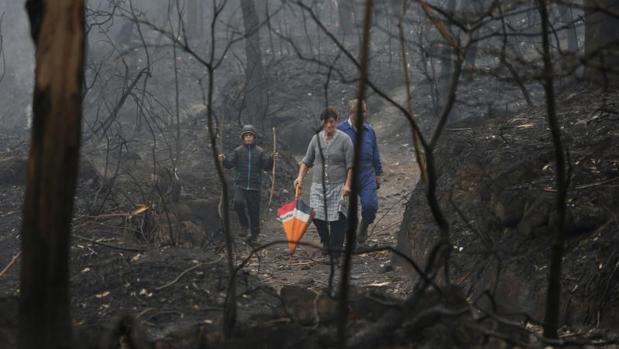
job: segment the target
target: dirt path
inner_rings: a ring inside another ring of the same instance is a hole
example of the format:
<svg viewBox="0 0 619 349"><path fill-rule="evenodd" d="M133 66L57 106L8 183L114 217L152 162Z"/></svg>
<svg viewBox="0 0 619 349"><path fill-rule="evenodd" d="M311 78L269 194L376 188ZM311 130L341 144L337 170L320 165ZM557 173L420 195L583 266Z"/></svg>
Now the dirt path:
<svg viewBox="0 0 619 349"><path fill-rule="evenodd" d="M379 209L375 223L369 227L368 245L396 247L396 233L400 224L406 201L419 176L418 170L414 158L408 129L394 109L388 108L377 112L370 120L377 133L384 171L382 186L379 191ZM251 260L246 269L257 276L263 282L277 290L287 284L298 284L314 290L322 290L327 286L331 268L329 258L321 255L317 249L301 245L293 256L289 256L286 244L280 244L260 252L258 257ZM395 296L402 295L406 292L407 286L406 277L391 268L391 252L383 251L354 256L351 282L354 286L379 288ZM260 243L285 239L279 222L274 219L276 207L272 207L269 212L265 212ZM312 224L302 241L320 246L320 242L315 228ZM246 257L250 250L246 245L240 244L240 258ZM308 193L304 193L304 200L308 201ZM309 189L309 182L304 186Z"/></svg>

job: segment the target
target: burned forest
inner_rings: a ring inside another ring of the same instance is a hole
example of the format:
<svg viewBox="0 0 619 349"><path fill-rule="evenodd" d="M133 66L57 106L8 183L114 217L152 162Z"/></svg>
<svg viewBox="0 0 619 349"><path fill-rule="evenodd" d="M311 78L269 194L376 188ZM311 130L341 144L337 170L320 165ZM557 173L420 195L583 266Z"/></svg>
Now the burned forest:
<svg viewBox="0 0 619 349"><path fill-rule="evenodd" d="M317 348L619 348L619 128L619 0L1 0L0 9L0 348L49 349Z"/></svg>

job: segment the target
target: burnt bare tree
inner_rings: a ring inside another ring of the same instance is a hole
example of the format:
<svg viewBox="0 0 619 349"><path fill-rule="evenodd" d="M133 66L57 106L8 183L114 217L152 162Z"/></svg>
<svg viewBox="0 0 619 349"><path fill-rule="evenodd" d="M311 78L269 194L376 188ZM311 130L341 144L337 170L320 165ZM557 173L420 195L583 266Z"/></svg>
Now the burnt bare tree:
<svg viewBox="0 0 619 349"><path fill-rule="evenodd" d="M440 41L440 50L441 68L439 80L439 99L440 103L443 103L445 98L448 93L450 84L450 78L453 74L454 67L453 48L449 43L445 41ZM456 9L456 0L447 0L446 4L445 9L449 16L453 16L453 14Z"/></svg>
<svg viewBox="0 0 619 349"><path fill-rule="evenodd" d="M548 122L550 126L555 155L557 192L556 205L558 216L556 224L555 238L551 249L551 260L548 279L548 291L547 289L544 335L549 338L556 339L559 325L559 316L561 300L561 286L562 260L564 255L565 235L566 197L567 193L566 164L563 143L559 123L557 119L554 87L553 68L550 49L550 37L548 8L545 2L540 0L538 6L541 20L542 34L543 58L544 67L542 83L544 87Z"/></svg>
<svg viewBox="0 0 619 349"><path fill-rule="evenodd" d="M31 25L31 34L36 47L36 65L33 101L33 119L32 136L28 164L27 184L23 207L21 287L20 300L20 325L19 348L70 348L72 337L69 288L69 249L71 237L71 222L79 162L82 110L82 94L85 38L84 29L84 6L81 0L44 1L40 0L28 0L26 5Z"/></svg>
<svg viewBox="0 0 619 349"><path fill-rule="evenodd" d="M354 148L354 164L352 178L352 192L350 196L350 206L348 214L349 220L348 228L346 232L346 241L339 292L339 296L340 300L339 307L340 316L338 324L338 345L342 348L346 348L346 328L348 313L349 282L351 267L351 259L353 248L356 242L357 226L358 199L359 185L359 170L361 162L361 156L360 152L363 139L363 134L361 131L359 138L355 143ZM366 0L364 9L364 13L362 39L359 56L359 81L357 91L356 122L355 126L357 130L363 130L363 106L366 96L369 63L370 31L374 3L373 0Z"/></svg>

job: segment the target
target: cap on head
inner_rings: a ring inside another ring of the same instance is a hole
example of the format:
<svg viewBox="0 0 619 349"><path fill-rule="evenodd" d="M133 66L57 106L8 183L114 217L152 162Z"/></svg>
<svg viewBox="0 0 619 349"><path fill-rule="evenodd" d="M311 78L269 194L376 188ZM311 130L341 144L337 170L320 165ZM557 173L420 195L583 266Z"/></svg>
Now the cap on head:
<svg viewBox="0 0 619 349"><path fill-rule="evenodd" d="M250 124L245 124L247 125L244 125L240 133L240 137L243 138L243 136L247 133L251 133L256 139L257 135L257 134L254 127Z"/></svg>

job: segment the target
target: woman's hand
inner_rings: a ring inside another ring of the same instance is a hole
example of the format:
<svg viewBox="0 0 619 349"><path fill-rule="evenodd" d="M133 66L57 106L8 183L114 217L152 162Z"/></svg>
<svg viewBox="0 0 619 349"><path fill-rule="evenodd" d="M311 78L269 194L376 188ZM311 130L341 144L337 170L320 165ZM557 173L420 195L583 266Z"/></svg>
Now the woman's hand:
<svg viewBox="0 0 619 349"><path fill-rule="evenodd" d="M342 196L346 197L347 196L351 193L351 189L349 185L345 184L344 184L342 188Z"/></svg>
<svg viewBox="0 0 619 349"><path fill-rule="evenodd" d="M302 177L298 177L294 180L293 185L296 193L297 189L298 187L298 194L301 195L302 189L302 183L303 179Z"/></svg>

